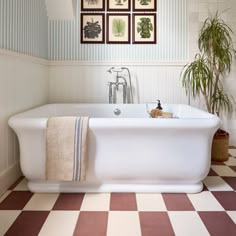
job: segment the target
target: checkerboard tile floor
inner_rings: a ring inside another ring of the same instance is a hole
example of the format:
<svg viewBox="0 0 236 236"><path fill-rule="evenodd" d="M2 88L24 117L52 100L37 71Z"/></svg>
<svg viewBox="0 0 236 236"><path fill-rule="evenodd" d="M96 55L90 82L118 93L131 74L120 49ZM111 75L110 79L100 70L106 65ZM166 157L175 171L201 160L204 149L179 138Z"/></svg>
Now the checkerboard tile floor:
<svg viewBox="0 0 236 236"><path fill-rule="evenodd" d="M209 173L204 182L204 191L197 194L167 194L117 193L86 194L82 193L67 193L55 194L29 193L27 186L27 180L22 177L0 198L0 235L25 236L41 235L42 236L68 236L72 235L79 236L137 236L141 235L146 236L166 235L193 236L193 235L200 236L208 235L215 236L236 236L236 149L229 149L230 159L223 163L213 162Z"/></svg>

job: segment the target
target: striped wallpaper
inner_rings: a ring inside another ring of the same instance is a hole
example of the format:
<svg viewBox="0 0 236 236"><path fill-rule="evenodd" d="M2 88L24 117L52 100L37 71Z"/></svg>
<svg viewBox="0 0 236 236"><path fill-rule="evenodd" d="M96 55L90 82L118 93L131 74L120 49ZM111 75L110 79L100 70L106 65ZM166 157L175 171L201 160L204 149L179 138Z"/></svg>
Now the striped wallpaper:
<svg viewBox="0 0 236 236"><path fill-rule="evenodd" d="M143 61L147 62L152 61L164 61L168 62L179 61L184 61L188 59L187 36L187 0L157 0L157 44L152 44L148 45L142 44L134 44L136 45L129 44L125 45L113 44L80 44L80 0L73 0L75 8L75 20L49 20L49 60L65 60L88 61L124 61Z"/></svg>
<svg viewBox="0 0 236 236"><path fill-rule="evenodd" d="M57 61L59 60L72 61L124 61L142 61L149 62L162 61L167 62L184 61L188 58L187 39L187 0L157 0L157 44L138 44L134 45L130 44L125 45L113 44L80 44L80 0L73 0L75 11L75 20L52 20L48 21L45 4L45 0L0 0L0 48L11 50L29 55Z"/></svg>
<svg viewBox="0 0 236 236"><path fill-rule="evenodd" d="M0 0L0 48L14 51L22 53L33 56L44 58L48 58L48 22L46 8L44 0Z"/></svg>

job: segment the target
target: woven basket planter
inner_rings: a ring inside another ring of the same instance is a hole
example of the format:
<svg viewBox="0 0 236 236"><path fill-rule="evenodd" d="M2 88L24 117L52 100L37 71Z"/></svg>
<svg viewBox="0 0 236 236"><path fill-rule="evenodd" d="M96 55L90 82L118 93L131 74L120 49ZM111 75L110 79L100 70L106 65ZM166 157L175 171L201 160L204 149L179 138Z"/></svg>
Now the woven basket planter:
<svg viewBox="0 0 236 236"><path fill-rule="evenodd" d="M226 131L222 130L218 130L214 136L212 146L212 154L211 159L214 161L219 161L223 162L228 160L229 158L228 150L229 140L229 135Z"/></svg>

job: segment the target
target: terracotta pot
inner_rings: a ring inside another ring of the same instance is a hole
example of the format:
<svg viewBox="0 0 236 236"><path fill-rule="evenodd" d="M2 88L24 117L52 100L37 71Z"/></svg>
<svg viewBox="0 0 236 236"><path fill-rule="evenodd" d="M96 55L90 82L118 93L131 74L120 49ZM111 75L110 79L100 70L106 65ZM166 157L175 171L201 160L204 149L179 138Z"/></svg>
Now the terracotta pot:
<svg viewBox="0 0 236 236"><path fill-rule="evenodd" d="M214 161L219 161L223 162L228 160L229 158L228 150L229 142L229 133L226 132L226 131L219 129L215 134L213 139L212 148L212 152L211 159Z"/></svg>

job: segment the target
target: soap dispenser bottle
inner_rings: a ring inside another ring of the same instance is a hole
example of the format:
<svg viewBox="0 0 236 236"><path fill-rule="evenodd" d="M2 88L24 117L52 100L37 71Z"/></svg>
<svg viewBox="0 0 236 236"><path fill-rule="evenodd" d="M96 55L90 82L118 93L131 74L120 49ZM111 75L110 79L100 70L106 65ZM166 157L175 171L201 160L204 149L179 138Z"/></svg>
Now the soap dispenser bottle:
<svg viewBox="0 0 236 236"><path fill-rule="evenodd" d="M151 117L154 118L161 117L162 115L162 110L161 112L162 109L161 104L159 99L158 101L157 99L158 103L156 108L151 110Z"/></svg>

